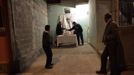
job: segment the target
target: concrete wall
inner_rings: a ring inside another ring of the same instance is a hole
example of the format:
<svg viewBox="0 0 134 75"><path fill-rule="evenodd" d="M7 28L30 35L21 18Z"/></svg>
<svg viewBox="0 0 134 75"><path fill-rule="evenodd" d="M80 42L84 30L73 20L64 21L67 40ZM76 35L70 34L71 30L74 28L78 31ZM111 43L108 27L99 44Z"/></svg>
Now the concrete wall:
<svg viewBox="0 0 134 75"><path fill-rule="evenodd" d="M102 51L104 48L104 44L102 43L102 39L105 27L104 16L106 13L111 12L112 9L111 6L112 8L111 3L112 3L111 0L97 0L96 3L96 11L97 17L96 15L97 21L96 20L97 25L97 50Z"/></svg>
<svg viewBox="0 0 134 75"><path fill-rule="evenodd" d="M11 0L13 16L14 29L13 29L15 32L15 38L16 54L15 56L18 61L17 63L20 64L16 66L20 66L20 70L22 70L26 67L30 66L31 63L37 58L40 53L40 51L42 47L42 34L44 30L44 26L48 23L47 16L47 6L46 2L43 1L45 0Z"/></svg>
<svg viewBox="0 0 134 75"><path fill-rule="evenodd" d="M88 43L92 44L96 49L97 45L97 32L96 19L96 0L89 0L89 24L87 33L88 39Z"/></svg>

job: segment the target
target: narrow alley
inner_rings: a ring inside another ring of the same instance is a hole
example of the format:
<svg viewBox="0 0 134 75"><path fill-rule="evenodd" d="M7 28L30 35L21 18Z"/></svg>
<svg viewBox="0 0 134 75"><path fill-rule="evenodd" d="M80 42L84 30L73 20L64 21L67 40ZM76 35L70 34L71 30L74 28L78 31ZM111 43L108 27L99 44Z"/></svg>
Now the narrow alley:
<svg viewBox="0 0 134 75"><path fill-rule="evenodd" d="M0 75L59 75L97 75L101 73L107 73L112 75L116 75L120 73L119 75L134 75L134 0L0 0ZM104 70L100 70L101 60L104 61ZM70 47L70 44L76 45L76 47ZM111 72L107 71L105 68L109 68ZM65 44L69 47L60 46ZM46 57L49 58L46 64ZM109 65L109 61L107 58L111 59ZM52 46L52 52L50 51ZM113 66L110 69L109 66ZM115 72L117 74L111 74ZM104 54L105 50L107 52ZM100 55L104 56L104 60L102 56ZM52 65L51 60L53 63ZM112 58L109 57L114 57ZM54 68L53 66L54 63Z"/></svg>

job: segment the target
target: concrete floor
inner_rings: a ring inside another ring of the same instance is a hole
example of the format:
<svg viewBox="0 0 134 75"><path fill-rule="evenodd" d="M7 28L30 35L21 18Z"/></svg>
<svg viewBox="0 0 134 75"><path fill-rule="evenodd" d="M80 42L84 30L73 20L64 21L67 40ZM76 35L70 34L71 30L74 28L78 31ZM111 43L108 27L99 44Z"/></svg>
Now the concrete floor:
<svg viewBox="0 0 134 75"><path fill-rule="evenodd" d="M45 54L42 54L31 66L31 67L25 70L24 73L20 74L16 74L19 75L98 75L94 72L99 69L100 65L100 59L96 52L95 51L91 46L86 44L87 45L81 46L80 46L72 48L54 48L53 51L53 58L54 68L52 69L46 69L44 68L45 64ZM123 75L134 75L134 71L126 71L121 74Z"/></svg>
<svg viewBox="0 0 134 75"><path fill-rule="evenodd" d="M72 48L57 48L53 49L53 55L54 53L53 60L54 64L55 64L53 69L50 69L48 70L44 68L45 62L45 56L44 54L37 59L32 65L32 66L23 73L21 74L17 74L20 75L96 75L95 71L99 69L100 62L99 57L93 49L88 45L83 45L85 46L80 46Z"/></svg>

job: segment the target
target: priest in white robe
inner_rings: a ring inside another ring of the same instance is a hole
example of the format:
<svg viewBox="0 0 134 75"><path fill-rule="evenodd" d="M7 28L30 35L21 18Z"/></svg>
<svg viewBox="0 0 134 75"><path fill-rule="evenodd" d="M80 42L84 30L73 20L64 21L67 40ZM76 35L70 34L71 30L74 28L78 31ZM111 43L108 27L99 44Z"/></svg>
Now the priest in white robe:
<svg viewBox="0 0 134 75"><path fill-rule="evenodd" d="M70 29L74 26L72 25L73 19L71 12L70 14L70 9L66 8L64 10L65 14L59 16L59 20L61 23L61 27L66 29ZM62 34L71 34L72 32L64 30L64 33Z"/></svg>

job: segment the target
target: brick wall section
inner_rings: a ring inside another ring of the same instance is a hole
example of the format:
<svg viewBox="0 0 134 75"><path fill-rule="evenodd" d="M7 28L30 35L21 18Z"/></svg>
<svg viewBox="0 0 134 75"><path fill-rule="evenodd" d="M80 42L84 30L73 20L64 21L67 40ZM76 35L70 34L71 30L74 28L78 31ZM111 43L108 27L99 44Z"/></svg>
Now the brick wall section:
<svg viewBox="0 0 134 75"><path fill-rule="evenodd" d="M47 6L46 2L43 1L45 0L12 0L13 14L15 29L15 35L17 50L15 51L19 54L17 54L17 59L21 62L19 63L20 65L20 70L23 70L24 68L29 66L37 57L40 53L40 49L42 48L42 32L44 31L44 27L47 23L48 22L47 17Z"/></svg>
<svg viewBox="0 0 134 75"><path fill-rule="evenodd" d="M42 35L43 33L42 32L44 31L44 27L48 22L47 15L46 11L47 13L47 7L46 3L43 2L43 0L39 0L41 1L37 0L39 1L35 0L36 1L38 2L33 2L33 7L32 11L33 19L33 34L34 32L33 39L33 46L35 50L39 50L42 46Z"/></svg>

